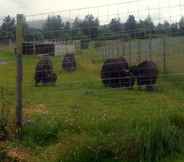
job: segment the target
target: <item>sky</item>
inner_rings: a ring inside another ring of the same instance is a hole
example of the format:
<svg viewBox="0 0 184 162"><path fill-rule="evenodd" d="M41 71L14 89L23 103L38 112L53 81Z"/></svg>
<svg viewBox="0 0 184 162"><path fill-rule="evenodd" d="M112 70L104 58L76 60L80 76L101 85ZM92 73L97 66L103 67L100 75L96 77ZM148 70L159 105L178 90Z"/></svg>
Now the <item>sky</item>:
<svg viewBox="0 0 184 162"><path fill-rule="evenodd" d="M114 17L121 17L122 21L126 19L130 14L135 14L138 19L142 19L149 15L153 18L155 22L158 21L162 21L166 19L173 22L178 20L182 16L184 16L184 0L0 0L0 5L3 6L0 10L0 17L7 16L5 15L10 15L14 16L18 13L22 13L26 15L28 19L41 19L49 15L59 14L68 19L73 19L77 16L79 17L83 17L87 14L92 14L97 17L102 21L106 22L110 19ZM84 8L86 7L89 9L74 10L72 9L80 8ZM88 8L94 6L100 6L105 5L104 7ZM41 15L37 13L46 13ZM67 11L60 12L65 9ZM115 4L113 5L106 5L108 4ZM29 16L33 14L34 16Z"/></svg>

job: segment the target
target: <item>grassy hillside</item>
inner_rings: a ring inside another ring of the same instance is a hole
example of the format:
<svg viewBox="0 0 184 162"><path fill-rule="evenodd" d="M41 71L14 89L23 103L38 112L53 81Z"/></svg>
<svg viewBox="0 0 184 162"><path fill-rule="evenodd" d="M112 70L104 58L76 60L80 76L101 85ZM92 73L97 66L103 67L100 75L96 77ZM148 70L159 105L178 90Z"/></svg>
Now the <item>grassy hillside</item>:
<svg viewBox="0 0 184 162"><path fill-rule="evenodd" d="M78 68L76 72L71 73L67 73L62 70L60 57L53 58L54 68L58 76L58 81L55 87L34 87L34 82L33 78L36 64L38 60L36 57L28 56L24 57L24 110L25 126L23 132L24 136L22 141L12 140L6 143L7 154L14 158L21 159L32 162L59 162L61 161L68 162L135 162L141 161L148 162L162 161L171 162L178 162L183 161L184 127L184 76L169 76L160 78L158 84L158 92L149 92L141 91L136 87L132 90L115 89L105 88L101 82L100 77L100 70L103 62L101 57L97 56L93 50L78 52L77 58ZM6 95L8 102L8 107L13 111L15 108L15 90L16 68L15 57L10 53L0 53L0 59L7 61L6 65L0 65L0 87L7 89ZM15 114L12 113L12 119ZM17 151L17 157L14 156Z"/></svg>

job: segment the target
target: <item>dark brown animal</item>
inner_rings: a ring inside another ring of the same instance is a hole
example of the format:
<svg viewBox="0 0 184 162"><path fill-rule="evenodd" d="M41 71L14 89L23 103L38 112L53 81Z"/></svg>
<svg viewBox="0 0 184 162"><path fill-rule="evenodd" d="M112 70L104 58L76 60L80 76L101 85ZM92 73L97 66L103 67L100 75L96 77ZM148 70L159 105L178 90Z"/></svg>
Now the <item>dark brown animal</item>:
<svg viewBox="0 0 184 162"><path fill-rule="evenodd" d="M156 82L157 82L159 71L156 64L152 61L145 61L136 66L131 67L130 70L134 75L136 77L138 86L140 87L144 87L148 90L154 90Z"/></svg>
<svg viewBox="0 0 184 162"><path fill-rule="evenodd" d="M55 84L57 80L57 76L53 71L53 66L51 60L48 58L42 58L38 63L36 67L35 78L35 86L38 86L40 84L44 85L49 84Z"/></svg>
<svg viewBox="0 0 184 162"><path fill-rule="evenodd" d="M72 54L66 54L64 57L62 66L64 70L69 72L74 71L75 71L77 67L76 62L75 55L71 53Z"/></svg>
<svg viewBox="0 0 184 162"><path fill-rule="evenodd" d="M128 68L128 64L126 60L123 58L119 58L115 59L107 59L104 64L101 71L101 78L103 83L106 87L119 88L119 87L132 88L134 84L134 78L132 74L130 72Z"/></svg>

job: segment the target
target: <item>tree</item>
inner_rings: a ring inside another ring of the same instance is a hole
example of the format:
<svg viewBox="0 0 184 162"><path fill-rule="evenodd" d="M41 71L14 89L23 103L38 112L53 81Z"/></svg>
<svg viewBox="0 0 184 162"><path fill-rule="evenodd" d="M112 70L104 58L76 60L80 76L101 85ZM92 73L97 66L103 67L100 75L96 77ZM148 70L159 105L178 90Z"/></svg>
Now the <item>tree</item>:
<svg viewBox="0 0 184 162"><path fill-rule="evenodd" d="M121 32L122 30L122 25L120 21L120 18L113 18L110 23L109 26L111 30L111 31L116 33L117 32Z"/></svg>
<svg viewBox="0 0 184 162"><path fill-rule="evenodd" d="M68 20L64 25L64 39L68 40L69 39L73 39L72 34L72 27L70 22Z"/></svg>
<svg viewBox="0 0 184 162"><path fill-rule="evenodd" d="M3 21L1 28L1 36L6 38L8 39L15 40L15 27L16 29L15 24L15 19L9 16L8 16L4 18Z"/></svg>
<svg viewBox="0 0 184 162"><path fill-rule="evenodd" d="M145 38L146 37L145 32L145 24L144 20L140 20L137 24L137 34L136 32L137 37L141 38Z"/></svg>
<svg viewBox="0 0 184 162"><path fill-rule="evenodd" d="M172 23L170 26L171 29L170 29L173 36L176 34L177 34L178 28L178 23Z"/></svg>
<svg viewBox="0 0 184 162"><path fill-rule="evenodd" d="M169 34L171 30L171 27L168 21L164 21L164 23L163 24L159 23L156 28L157 33L160 34Z"/></svg>
<svg viewBox="0 0 184 162"><path fill-rule="evenodd" d="M170 28L171 30L170 26L170 23L168 21L164 21L163 27L165 32L166 33L170 33Z"/></svg>
<svg viewBox="0 0 184 162"><path fill-rule="evenodd" d="M71 28L72 32L72 35L73 39L80 39L82 36L81 26L82 20L81 20L77 17L76 17L72 25L72 30Z"/></svg>
<svg viewBox="0 0 184 162"><path fill-rule="evenodd" d="M153 32L154 28L154 24L151 17L150 18L150 14L143 22L144 22L144 27L145 31L151 33L149 32Z"/></svg>
<svg viewBox="0 0 184 162"><path fill-rule="evenodd" d="M64 24L62 20L61 16L57 15L59 16L48 16L48 17L45 24L43 29L45 38L50 39L63 39L64 28Z"/></svg>
<svg viewBox="0 0 184 162"><path fill-rule="evenodd" d="M25 40L28 41L39 41L44 40L44 35L42 31L43 30L32 28L31 29L28 25L25 31L26 35L25 33Z"/></svg>
<svg viewBox="0 0 184 162"><path fill-rule="evenodd" d="M129 36L133 37L136 32L137 24L136 19L135 21L135 16L133 15L129 15L128 19L127 20L124 25L125 25L125 30L129 35Z"/></svg>
<svg viewBox="0 0 184 162"><path fill-rule="evenodd" d="M92 15L88 15L86 16L85 16L84 20L80 23L80 27L82 32L89 38L94 39L96 38L98 34L99 24L99 20Z"/></svg>
<svg viewBox="0 0 184 162"><path fill-rule="evenodd" d="M179 22L179 27L181 34L184 34L184 17L181 17L180 21Z"/></svg>
<svg viewBox="0 0 184 162"><path fill-rule="evenodd" d="M109 24L105 25L101 25L99 28L99 32L98 37L100 39L104 39L102 40L107 39L111 39L112 37L112 33L113 35L111 28L110 30Z"/></svg>
<svg viewBox="0 0 184 162"><path fill-rule="evenodd" d="M137 27L136 31L137 31L136 35L142 38L148 37L151 32L153 35L155 27L153 22L150 16L148 16L145 20L141 20L137 23Z"/></svg>

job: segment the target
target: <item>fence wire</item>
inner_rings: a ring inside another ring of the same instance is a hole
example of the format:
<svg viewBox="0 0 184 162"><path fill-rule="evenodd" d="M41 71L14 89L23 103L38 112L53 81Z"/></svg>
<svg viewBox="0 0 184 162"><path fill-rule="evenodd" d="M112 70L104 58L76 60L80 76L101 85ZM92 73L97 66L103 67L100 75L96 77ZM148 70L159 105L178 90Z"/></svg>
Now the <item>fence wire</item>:
<svg viewBox="0 0 184 162"><path fill-rule="evenodd" d="M40 103L44 102L46 97L50 97L49 92L52 88L53 93L63 93L69 96L77 91L81 91L78 95L91 93L91 94L99 92L112 93L104 87L119 88L123 89L132 88L133 84L137 84L136 79L140 80L143 79L143 85L150 85L157 84L158 87L162 87L165 80L172 77L183 78L184 74L183 62L184 58L184 51L183 47L184 37L184 4L181 0L162 2L159 0L153 2L142 0L135 0L112 4L77 9L73 9L28 15L24 15L24 41L22 50L24 66L24 102L29 103L33 101ZM0 44L0 72L2 77L0 79L1 85L9 88L13 98L16 96L12 93L15 89L16 71L16 64L14 52L15 44L15 33L16 19L9 17L2 17L0 20L1 27ZM131 68L145 62L149 64L143 67L137 75L132 72ZM51 101L47 101L47 105L57 105L58 103Z"/></svg>

